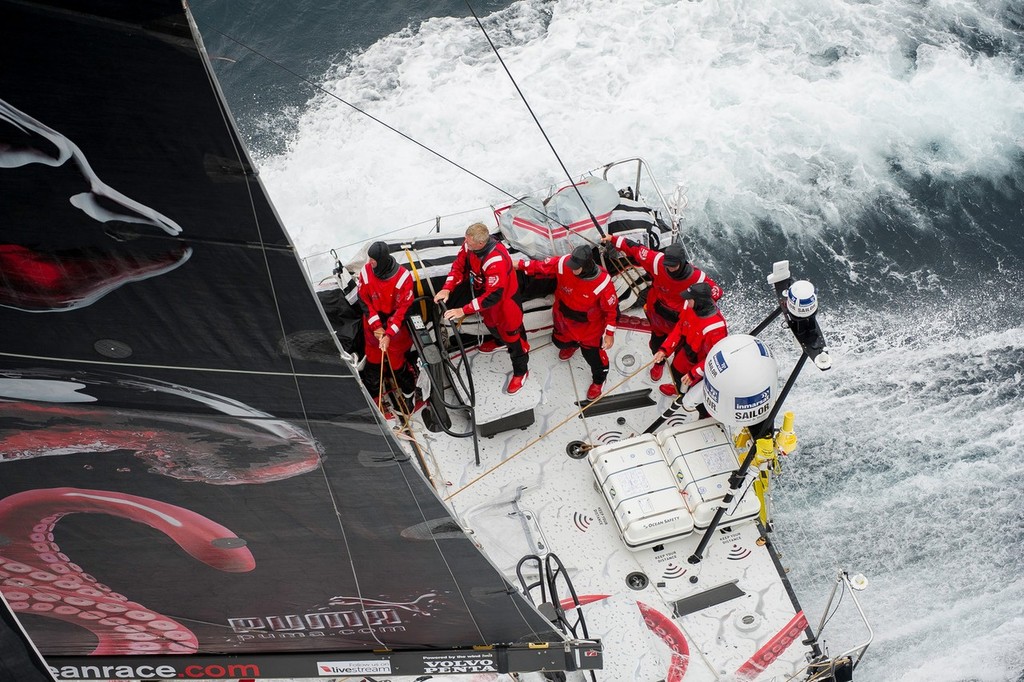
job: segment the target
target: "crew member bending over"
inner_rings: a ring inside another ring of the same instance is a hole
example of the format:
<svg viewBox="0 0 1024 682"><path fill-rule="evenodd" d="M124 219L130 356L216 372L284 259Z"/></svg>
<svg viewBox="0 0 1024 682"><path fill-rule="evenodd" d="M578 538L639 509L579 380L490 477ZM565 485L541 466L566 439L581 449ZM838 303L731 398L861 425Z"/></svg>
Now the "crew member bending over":
<svg viewBox="0 0 1024 682"><path fill-rule="evenodd" d="M720 299L723 293L720 287L708 276L690 263L682 244L673 243L660 252L637 244L620 236L607 235L601 241L613 243L615 248L627 254L648 273L652 281L644 308L651 327L649 346L652 353L656 353L680 318L682 311L689 306L689 301L679 295L697 283L707 283L710 287L714 301ZM664 371L664 360L656 359L650 370L651 380L660 381Z"/></svg>
<svg viewBox="0 0 1024 682"><path fill-rule="evenodd" d="M386 378L392 369L395 381L402 392L406 410L413 410L415 406L415 375L405 356L412 346L411 334L403 323L407 312L413 301L413 282L410 273L393 258L384 242L375 242L368 248L368 261L359 274L358 293L363 313L363 323L366 363L362 373L364 381L372 393L377 391L377 402L386 418L392 418L380 396L383 371ZM385 369L382 365L385 355L391 370Z"/></svg>
<svg viewBox="0 0 1024 682"><path fill-rule="evenodd" d="M554 330L553 337L554 345L559 348L559 359L565 361L572 357L577 348L581 348L583 357L591 368L592 382L587 392L587 398L592 401L599 397L608 372L608 358L605 351L612 346L619 312L617 295L607 272L595 263L592 247L579 246L569 255L538 261L518 261L516 267L530 275L553 278L557 281L553 311Z"/></svg>
<svg viewBox="0 0 1024 682"><path fill-rule="evenodd" d="M710 349L728 334L726 321L715 304L711 286L704 282L694 285L680 295L693 304L682 311L679 320L660 348L655 354L655 361L662 362L674 352L671 368L673 383L660 385L660 391L666 395L685 393L688 388L704 378L703 366ZM708 416L706 410L700 405L700 417Z"/></svg>
<svg viewBox="0 0 1024 682"><path fill-rule="evenodd" d="M471 301L464 306L446 311L443 318L447 320L458 320L471 313L480 313L484 323L494 338L484 341L478 350L485 353L493 352L502 345L507 348L512 366L512 375L506 389L507 393L514 394L520 390L528 375L528 346L523 325L523 314L518 295L518 283L511 258L505 246L491 236L486 226L481 223L475 223L466 230L466 237L442 289L435 297L435 302L446 302L451 291L468 277L471 281Z"/></svg>

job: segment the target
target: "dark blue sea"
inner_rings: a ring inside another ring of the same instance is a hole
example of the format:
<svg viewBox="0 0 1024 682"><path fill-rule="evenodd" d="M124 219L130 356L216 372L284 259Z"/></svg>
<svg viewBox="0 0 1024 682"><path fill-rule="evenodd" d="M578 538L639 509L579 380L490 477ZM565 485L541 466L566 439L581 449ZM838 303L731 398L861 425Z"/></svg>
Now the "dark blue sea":
<svg viewBox="0 0 1024 682"><path fill-rule="evenodd" d="M813 624L817 621L836 569L865 574L870 584L862 599L876 636L857 678L885 682L1015 682L1024 678L1024 167L1024 3L998 0L792 0L777 4L757 0L525 0L513 3L476 1L475 8L568 169L579 173L620 157L643 156L667 195L679 188L688 199L682 229L691 256L727 288L723 306L734 332L753 326L770 306L765 278L775 260L790 259L794 273L816 283L834 368L804 372L791 396L802 447L788 463L774 499L784 562ZM499 205L513 195L563 181L562 171L511 83L462 3L196 0L192 8L223 88L276 207L315 275L332 249L348 259L364 239L467 209ZM864 638L854 619L837 624L833 653ZM796 356L783 335L774 335L776 353L786 360ZM485 179L487 184L447 162L442 155Z"/></svg>

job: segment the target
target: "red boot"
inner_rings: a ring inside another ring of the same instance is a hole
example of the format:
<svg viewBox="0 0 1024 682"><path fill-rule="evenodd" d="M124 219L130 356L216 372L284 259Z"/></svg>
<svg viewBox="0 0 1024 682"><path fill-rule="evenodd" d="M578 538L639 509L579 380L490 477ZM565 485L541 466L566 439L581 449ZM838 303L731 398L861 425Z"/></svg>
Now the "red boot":
<svg viewBox="0 0 1024 682"><path fill-rule="evenodd" d="M663 395L672 397L678 395L675 384L670 383L659 385L659 389Z"/></svg>
<svg viewBox="0 0 1024 682"><path fill-rule="evenodd" d="M558 355L559 360L564 361L568 360L576 353L577 347L572 345L571 347L560 349Z"/></svg>
<svg viewBox="0 0 1024 682"><path fill-rule="evenodd" d="M493 353L500 347L498 343L493 339L488 339L479 345L478 349L480 353L488 354Z"/></svg>
<svg viewBox="0 0 1024 682"><path fill-rule="evenodd" d="M601 395L603 384L597 384L595 383L590 385L587 392L587 399L592 401L597 399Z"/></svg>
<svg viewBox="0 0 1024 682"><path fill-rule="evenodd" d="M650 376L652 380L656 382L660 380L663 376L665 367L665 362L652 365L650 369Z"/></svg>
<svg viewBox="0 0 1024 682"><path fill-rule="evenodd" d="M510 380L506 390L507 393L511 395L517 393L522 387L527 377L529 376L529 372L527 372L520 376L513 376Z"/></svg>

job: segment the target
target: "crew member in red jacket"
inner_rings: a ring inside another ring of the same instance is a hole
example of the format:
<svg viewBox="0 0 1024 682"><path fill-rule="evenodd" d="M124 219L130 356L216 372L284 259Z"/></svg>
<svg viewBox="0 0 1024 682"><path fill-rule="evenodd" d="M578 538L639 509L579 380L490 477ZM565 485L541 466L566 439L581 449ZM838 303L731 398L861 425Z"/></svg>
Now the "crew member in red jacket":
<svg viewBox="0 0 1024 682"><path fill-rule="evenodd" d="M387 378L391 373L382 366L385 355L403 396L406 411L414 409L416 384L414 373L405 356L412 346L411 334L403 322L413 300L413 279L409 272L394 259L384 242L375 242L368 248L368 261L359 274L358 293L363 311L363 326L365 345L366 364L363 370L363 379L372 392L380 391L382 371ZM377 395L377 402L387 418L391 417L382 402L382 395Z"/></svg>
<svg viewBox="0 0 1024 682"><path fill-rule="evenodd" d="M704 378L704 362L711 348L728 334L726 321L715 304L712 287L705 282L695 284L680 295L693 303L680 313L680 319L655 355L655 359L662 362L674 352L671 368L673 383L660 385L660 390L666 395L685 393L688 388ZM701 405L701 417L708 416Z"/></svg>
<svg viewBox="0 0 1024 682"><path fill-rule="evenodd" d="M697 283L707 283L711 288L713 300L718 301L723 293L720 287L708 276L690 263L682 245L677 243L671 244L662 251L653 250L619 236L607 235L601 241L613 243L615 248L627 254L648 273L652 281L644 308L651 326L649 345L652 353L656 353L680 318L682 311L690 305L688 300L679 295ZM651 380L658 381L663 375L665 362L656 360L650 371Z"/></svg>
<svg viewBox="0 0 1024 682"><path fill-rule="evenodd" d="M569 255L538 261L517 261L516 268L534 276L555 278L557 282L553 312L554 329L553 338L554 345L559 348L559 359L565 361L572 357L578 347L582 349L582 355L592 370L592 382L587 392L587 398L592 401L599 397L608 372L608 358L605 351L613 345L618 315L618 298L608 273L595 262L592 247L579 246Z"/></svg>
<svg viewBox="0 0 1024 682"><path fill-rule="evenodd" d="M528 375L528 345L523 324L523 314L518 295L518 282L512 260L505 246L491 236L486 226L476 222L467 229L465 241L454 262L442 290L435 297L435 302L446 302L452 290L468 277L471 281L472 300L464 306L446 311L443 317L447 320L458 320L471 313L480 313L484 323L494 338L483 342L478 350L485 353L493 352L502 345L507 348L512 366L512 376L506 388L507 393L514 394L520 390Z"/></svg>

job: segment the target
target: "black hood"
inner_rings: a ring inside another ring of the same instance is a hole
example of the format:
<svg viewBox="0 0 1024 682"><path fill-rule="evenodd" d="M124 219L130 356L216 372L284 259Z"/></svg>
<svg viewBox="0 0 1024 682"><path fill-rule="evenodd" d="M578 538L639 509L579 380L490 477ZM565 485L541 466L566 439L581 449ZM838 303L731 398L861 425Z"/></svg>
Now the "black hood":
<svg viewBox="0 0 1024 682"><path fill-rule="evenodd" d="M664 256L664 262L668 275L674 279L683 279L692 273L692 267L689 263L687 254L683 246L677 242L669 245L663 250ZM673 272L668 269L671 266L681 266Z"/></svg>
<svg viewBox="0 0 1024 682"><path fill-rule="evenodd" d="M392 256L386 243L380 241L372 243L367 252L369 257L376 261L376 266L372 268L374 275L381 279L387 279L393 276L397 272L399 265L393 256Z"/></svg>
<svg viewBox="0 0 1024 682"><path fill-rule="evenodd" d="M578 276L583 279L593 279L598 273L598 269L595 261L592 247L582 245L575 248L572 252L568 262L569 269L581 269L581 273Z"/></svg>
<svg viewBox="0 0 1024 682"><path fill-rule="evenodd" d="M711 286L704 282L700 282L693 285L681 293L681 297L693 301L694 310L699 317L708 317L712 315L716 312L717 308L714 302L712 290Z"/></svg>

